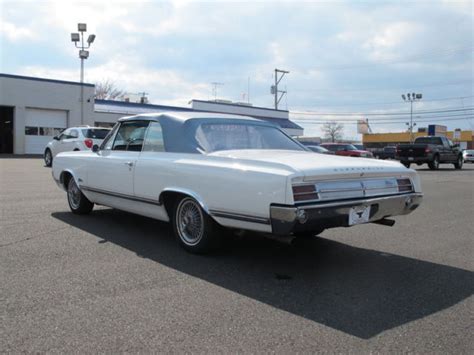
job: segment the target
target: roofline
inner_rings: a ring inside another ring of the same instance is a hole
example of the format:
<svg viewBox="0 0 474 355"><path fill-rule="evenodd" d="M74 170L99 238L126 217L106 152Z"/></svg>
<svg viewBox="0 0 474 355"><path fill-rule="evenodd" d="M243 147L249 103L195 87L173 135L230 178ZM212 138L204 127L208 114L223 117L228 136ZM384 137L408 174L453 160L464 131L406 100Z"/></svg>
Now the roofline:
<svg viewBox="0 0 474 355"><path fill-rule="evenodd" d="M191 120L208 119L227 119L240 120L244 121L257 123L265 125L273 125L266 121L260 120L255 118L251 116L247 116L231 114L227 114L224 116L220 117L218 113L205 111L193 111L199 114L194 117L192 116L185 118L185 121ZM140 120L155 121L159 121L160 116L167 116L172 118L174 117L180 119L179 112L168 111L168 112L145 113L122 117L116 121L121 122L131 120ZM211 115L208 117L205 115L198 115L202 113Z"/></svg>
<svg viewBox="0 0 474 355"><path fill-rule="evenodd" d="M162 105L148 104L130 102L122 101L110 100L96 99L95 102L97 104L105 104L117 106L125 106L147 108L160 108L169 110L184 111L198 111L191 108L175 106Z"/></svg>
<svg viewBox="0 0 474 355"><path fill-rule="evenodd" d="M210 101L196 99L192 99L190 102L190 103L194 101L195 102L207 103L214 104L222 105L233 106L243 108L254 109L261 110L265 110L281 112L290 112L287 110L276 110L272 108L267 108L263 107L253 106L240 105L236 103L226 103Z"/></svg>
<svg viewBox="0 0 474 355"><path fill-rule="evenodd" d="M302 129L304 128L288 118L270 117L266 115L243 114L237 113L232 113L220 111L209 111L190 108L185 107L162 105L146 104L122 101L108 100L96 99L95 102L97 104L106 104L119 107L127 107L134 108L132 107L143 108L154 108L164 110L168 110L162 112L173 111L193 112L202 113L204 112L209 113L230 115L245 116L260 119L267 119L286 120L291 121L294 125L299 126L291 129ZM275 110L267 108L251 107L235 105L239 107L249 108L253 108L265 110ZM122 113L120 112L112 112L108 109L107 111L95 109L93 110L97 112L112 113ZM289 111L278 110L276 111L283 112L287 112ZM200 100L193 100L196 101L202 101ZM201 102L207 102L206 100ZM139 115L140 113L135 114Z"/></svg>
<svg viewBox="0 0 474 355"><path fill-rule="evenodd" d="M61 84L75 85L80 86L95 87L95 85L90 83L84 83L69 81L60 80L43 78L26 76L17 75L2 73L0 73L0 78L2 77L15 79L28 80L44 82L56 83Z"/></svg>

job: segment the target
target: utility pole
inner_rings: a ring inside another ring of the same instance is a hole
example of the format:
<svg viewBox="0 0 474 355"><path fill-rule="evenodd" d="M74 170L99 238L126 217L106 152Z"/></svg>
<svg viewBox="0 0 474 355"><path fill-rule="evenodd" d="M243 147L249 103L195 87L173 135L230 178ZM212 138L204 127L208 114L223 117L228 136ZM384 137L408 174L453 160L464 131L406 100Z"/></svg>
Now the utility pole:
<svg viewBox="0 0 474 355"><path fill-rule="evenodd" d="M139 92L138 94L140 95L140 99L139 99L141 104L147 104L148 102L148 98L146 96L150 93L144 92Z"/></svg>
<svg viewBox="0 0 474 355"><path fill-rule="evenodd" d="M407 93L406 97L404 94L401 95L403 100L407 102L410 102L410 123L406 124L409 125L410 137L410 143L413 143L413 128L416 124L413 123L413 102L417 100L421 100L422 98L422 94L420 93Z"/></svg>
<svg viewBox="0 0 474 355"><path fill-rule="evenodd" d="M284 76L285 74L289 74L291 72L283 70L275 69L275 84L271 86L271 92L274 96L274 102L275 110L278 110L278 105L282 98L286 93L286 89L285 91L278 90L278 85ZM281 96L279 96L279 93L281 93ZM281 76L278 75L281 73Z"/></svg>
<svg viewBox="0 0 474 355"><path fill-rule="evenodd" d="M84 41L84 33L87 32L87 24L83 23L78 23L78 33L71 33L71 41L74 42L76 48L79 48L79 56L81 61L80 82L81 84L80 101L81 125L84 124L84 88L83 83L84 85L84 60L89 57L89 53L88 49L94 41L96 37L95 34L90 34L87 40L87 46L85 46ZM78 44L79 40L81 42L79 46Z"/></svg>

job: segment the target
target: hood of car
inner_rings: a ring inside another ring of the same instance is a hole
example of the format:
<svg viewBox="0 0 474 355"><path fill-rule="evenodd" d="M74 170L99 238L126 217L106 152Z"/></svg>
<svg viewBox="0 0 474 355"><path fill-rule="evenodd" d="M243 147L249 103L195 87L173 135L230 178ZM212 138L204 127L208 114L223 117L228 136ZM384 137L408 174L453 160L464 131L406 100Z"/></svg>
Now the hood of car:
<svg viewBox="0 0 474 355"><path fill-rule="evenodd" d="M408 171L404 166L397 162L385 161L374 159L358 158L321 154L314 154L313 152L284 150L230 150L228 151L220 151L209 154L208 156L223 157L234 159L241 162L272 163L279 165L283 165L297 172L301 172L307 177L321 175L332 175L347 174L360 176L360 174L367 175L377 174L378 175L384 175L388 173L396 173L397 175Z"/></svg>

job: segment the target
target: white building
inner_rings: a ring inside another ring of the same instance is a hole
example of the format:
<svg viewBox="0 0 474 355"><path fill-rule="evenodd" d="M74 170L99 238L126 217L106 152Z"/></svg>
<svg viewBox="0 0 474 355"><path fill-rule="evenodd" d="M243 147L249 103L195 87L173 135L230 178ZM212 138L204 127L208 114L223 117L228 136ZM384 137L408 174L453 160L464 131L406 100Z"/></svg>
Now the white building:
<svg viewBox="0 0 474 355"><path fill-rule="evenodd" d="M84 101L82 119L81 118L81 83L5 74L0 74L0 153L29 154L42 154L46 145L57 133L68 127L81 125L100 126L113 125L120 117L142 113L170 111L205 111L246 115L272 122L278 125L288 134L294 136L303 136L303 128L289 120L289 115L288 111L256 107L248 104L236 103L225 101L211 101L191 100L191 107L182 107L145 104L117 101L103 100L94 100L94 84L82 84Z"/></svg>

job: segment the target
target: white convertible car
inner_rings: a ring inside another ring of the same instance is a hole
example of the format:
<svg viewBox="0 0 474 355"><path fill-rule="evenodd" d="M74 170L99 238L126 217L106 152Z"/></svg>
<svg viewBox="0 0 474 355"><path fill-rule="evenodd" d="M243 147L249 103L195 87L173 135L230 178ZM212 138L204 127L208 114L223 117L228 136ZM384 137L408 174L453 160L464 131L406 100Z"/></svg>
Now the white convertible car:
<svg viewBox="0 0 474 355"><path fill-rule="evenodd" d="M120 119L99 148L95 145L92 151L60 153L53 162L52 174L58 185L66 191L69 205L73 213L84 214L91 212L94 204L108 206L172 223L175 235L182 246L189 251L199 253L206 252L219 245L222 227L282 235L306 236L320 234L325 228L346 227L364 223L377 223L391 226L395 222L387 217L408 214L420 205L422 196L419 178L416 172L395 162L315 154L271 124L260 120L239 116L205 113L163 113L139 115Z"/></svg>

